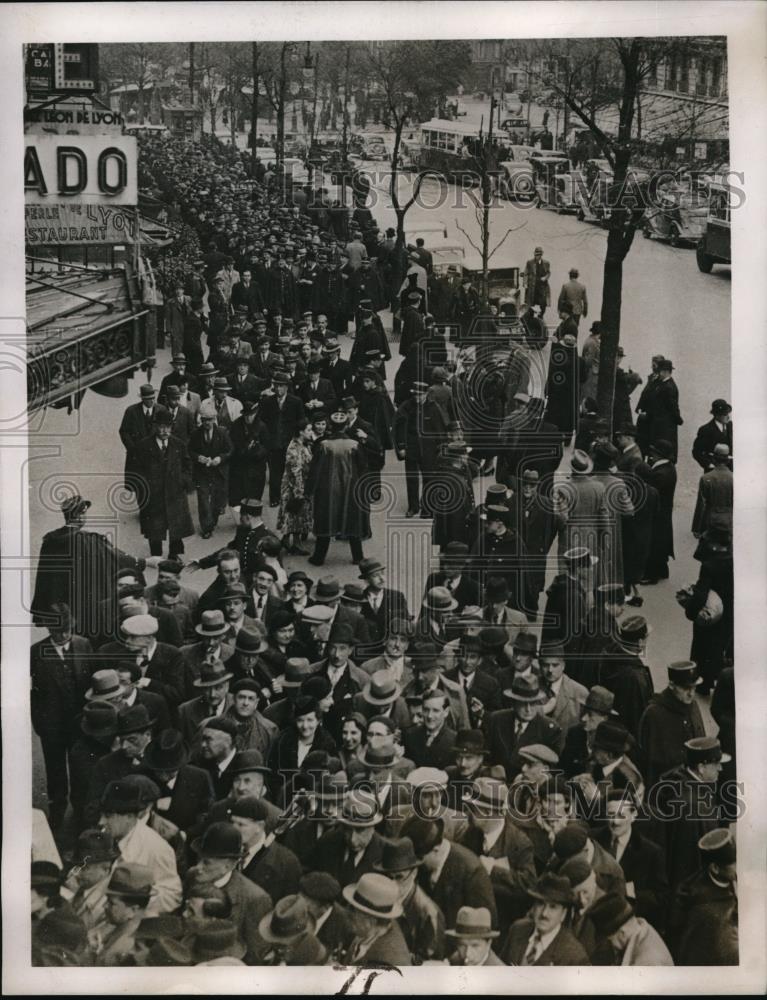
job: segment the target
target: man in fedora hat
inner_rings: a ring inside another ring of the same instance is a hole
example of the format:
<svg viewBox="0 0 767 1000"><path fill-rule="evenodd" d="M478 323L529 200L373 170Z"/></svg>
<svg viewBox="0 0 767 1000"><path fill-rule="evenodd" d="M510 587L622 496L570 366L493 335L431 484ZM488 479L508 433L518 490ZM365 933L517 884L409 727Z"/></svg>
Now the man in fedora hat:
<svg viewBox="0 0 767 1000"><path fill-rule="evenodd" d="M447 927L454 926L460 909L465 906L485 907L490 911L493 924L496 924L496 906L492 885L486 871L474 853L462 845L448 839L445 835L445 824L442 818L425 819L414 814L405 821L400 834L412 841L416 856L423 861L418 874L418 882L441 910Z"/></svg>
<svg viewBox="0 0 767 1000"><path fill-rule="evenodd" d="M532 609L532 593L526 571L527 552L523 541L513 524L514 518L507 506L489 505L486 511L487 515L486 528L472 547L471 556L472 573L485 579L499 577L507 581L510 594L507 605L527 616L538 609Z"/></svg>
<svg viewBox="0 0 767 1000"><path fill-rule="evenodd" d="M678 427L683 424L679 406L679 390L671 374L674 369L672 361L666 358L658 360L658 376L652 392L645 400L646 428L648 447L660 440L670 441L673 449L672 461L677 462L678 442Z"/></svg>
<svg viewBox="0 0 767 1000"><path fill-rule="evenodd" d="M125 468L125 488L133 493L137 492L137 483L143 471L137 461L136 450L140 443L154 432L154 419L157 411L167 412L164 407L160 407L156 401L157 394L155 388L149 382L141 386L139 391L140 401L128 406L123 415L119 429L120 439L126 451Z"/></svg>
<svg viewBox="0 0 767 1000"><path fill-rule="evenodd" d="M412 681L414 674L411 660L407 655L410 641L414 633L414 628L410 620L405 618L393 618L389 621L383 640L383 650L381 655L372 657L361 664L361 669L371 676L380 670L389 670L394 674L396 681L405 687Z"/></svg>
<svg viewBox="0 0 767 1000"><path fill-rule="evenodd" d="M556 576L546 593L547 597L542 637L544 641L563 645L567 656L571 649L577 650L579 635L588 610L593 602L594 570L598 560L585 545L566 550L563 556L564 571Z"/></svg>
<svg viewBox="0 0 767 1000"><path fill-rule="evenodd" d="M371 643L380 647L392 621L397 620L409 620L410 616L405 595L400 591L386 586L386 566L377 558L366 558L359 563L359 579L365 582L365 601L361 606L361 613L368 622Z"/></svg>
<svg viewBox="0 0 767 1000"><path fill-rule="evenodd" d="M69 755L70 801L74 816L75 830L80 831L87 826L84 816L92 774L97 762L103 757L110 753L116 736L118 712L116 706L108 702L87 702L79 719L80 736L72 744Z"/></svg>
<svg viewBox="0 0 767 1000"><path fill-rule="evenodd" d="M250 600L247 589L243 583L235 583L228 587L224 592L220 600L220 605L223 611L228 628L224 639L230 644L234 645L241 630L247 630L257 626L259 622L254 618L245 613Z"/></svg>
<svg viewBox="0 0 767 1000"><path fill-rule="evenodd" d="M643 463L643 457L640 449L636 443L636 428L631 422L620 424L615 433L616 443L620 453L616 463L617 471L625 475L635 473L637 466Z"/></svg>
<svg viewBox="0 0 767 1000"><path fill-rule="evenodd" d="M184 382L189 389L197 391L197 379L189 370L188 364L190 360L184 352L179 351L172 354L171 363L172 371L165 375L161 381L158 396L159 401L162 405L166 405L167 391L171 386L179 388Z"/></svg>
<svg viewBox="0 0 767 1000"><path fill-rule="evenodd" d="M629 758L628 753L632 746L631 737L626 727L620 722L614 719L609 719L600 723L594 734L592 745L592 758L589 775L593 783L590 789L594 797L603 801L612 789L626 791L641 802L645 792L645 785L641 774Z"/></svg>
<svg viewBox="0 0 767 1000"><path fill-rule="evenodd" d="M713 523L732 525L733 505L733 474L730 466L731 456L727 444L716 444L713 450L711 468L700 477L697 497L692 524L692 533L699 538Z"/></svg>
<svg viewBox="0 0 767 1000"><path fill-rule="evenodd" d="M106 892L114 863L119 857L119 851L111 834L103 830L89 829L84 831L78 836L74 859L75 864L70 873L63 891L72 895L68 903L72 910L85 924L86 929L91 930L105 919Z"/></svg>
<svg viewBox="0 0 767 1000"><path fill-rule="evenodd" d="M343 592L338 578L334 576L326 576L321 578L313 585L309 596L311 601L331 610L332 614L325 624L331 627L337 623L343 623L351 625L354 631L355 641L355 648L360 647L364 649L369 646L370 640L368 621L349 604L342 604L341 600Z"/></svg>
<svg viewBox="0 0 767 1000"><path fill-rule="evenodd" d="M222 610L205 610L200 613L200 622L193 628L199 640L184 646L180 651L182 656L187 683L188 694L192 694L194 690L194 681L199 678L203 665L214 663L227 663L233 655L234 646L226 640L228 629ZM232 565L237 555L232 553ZM223 559L223 565L227 565L227 560Z"/></svg>
<svg viewBox="0 0 767 1000"><path fill-rule="evenodd" d="M620 619L618 626L618 649L614 652L604 652L599 661L600 683L614 694L614 707L620 719L627 727L634 738L638 737L641 718L653 695L653 684L649 669L645 661L647 640L652 628L643 616L634 615Z"/></svg>
<svg viewBox="0 0 767 1000"><path fill-rule="evenodd" d="M668 930L666 938L677 965L737 965L739 960L738 937L737 861L736 845L732 829L720 828L703 835L697 843L703 867L679 885L672 903Z"/></svg>
<svg viewBox="0 0 767 1000"><path fill-rule="evenodd" d="M149 715L154 721L154 731L157 732L170 726L170 708L164 696L139 685L142 677L141 667L134 660L124 660L115 664L115 670L96 671L91 680L92 686L88 693L88 700L106 699L120 707L129 707L136 704L144 705Z"/></svg>
<svg viewBox="0 0 767 1000"><path fill-rule="evenodd" d="M209 415L213 415L219 427L228 431L233 423L238 419L242 412L242 405L239 400L230 395L231 388L229 379L233 378L232 373L228 373L228 378L224 376L223 351L219 356L222 373L213 379L213 397L202 401L200 411L200 420ZM227 357L231 359L225 367L230 371L234 368L235 360L230 349L230 343L228 339L222 342L222 348L226 343Z"/></svg>
<svg viewBox="0 0 767 1000"><path fill-rule="evenodd" d="M563 747L564 735L557 724L542 714L542 708L547 700L547 694L542 688L537 674L532 674L528 677L523 675L514 678L511 685L502 694L512 702L512 707L493 712L487 722L487 740L492 760L503 767L508 781L512 781L518 770L516 752L520 746L531 743L547 745L559 755Z"/></svg>
<svg viewBox="0 0 767 1000"><path fill-rule="evenodd" d="M190 437L189 450L197 496L201 535L206 539L211 537L218 523L219 516L228 503L228 465L233 449L227 428L217 424L215 404L211 401L206 401L200 411L200 426Z"/></svg>
<svg viewBox="0 0 767 1000"><path fill-rule="evenodd" d="M120 708L117 714L114 743L115 749L100 758L91 769L85 800L84 819L87 825L96 825L101 811L101 799L105 789L112 782L120 780L130 774L137 773L143 769L143 757L152 737L154 722L143 705Z"/></svg>
<svg viewBox="0 0 767 1000"><path fill-rule="evenodd" d="M683 763L686 740L705 736L705 729L701 713L695 698L695 694L702 681L696 664L691 661L677 661L667 666L668 684L663 691L654 693L640 721L638 737L641 749L643 770L648 786L652 787L661 775Z"/></svg>
<svg viewBox="0 0 767 1000"><path fill-rule="evenodd" d="M625 610L626 602L626 592L622 583L605 583L598 585L594 593L594 605L587 613L577 642L572 644L569 654L568 665L571 672L587 687L597 683L599 676L599 667L602 656L622 655L618 637L619 621Z"/></svg>
<svg viewBox="0 0 767 1000"><path fill-rule="evenodd" d="M280 490L285 463L285 457L288 446L297 433L299 421L305 416L304 405L300 399L289 392L290 379L287 373L274 369L271 373L272 386L261 395L261 418L265 423L271 444L268 456L269 474L269 503L272 508L279 504Z"/></svg>
<svg viewBox="0 0 767 1000"><path fill-rule="evenodd" d="M732 467L733 435L731 412L733 408L726 400L719 398L712 402L710 411L712 416L711 420L698 428L692 450L692 456L705 473L713 467L713 460L714 450L717 445L726 445L730 456L730 467Z"/></svg>
<svg viewBox="0 0 767 1000"><path fill-rule="evenodd" d="M238 942L245 946L245 961L249 964L258 964L268 950L268 946L261 936L259 930L260 922L272 907L270 896L259 886L246 877L239 869L242 853L242 839L239 830L228 822L216 822L211 824L199 838L192 842L192 849L198 856L198 867L201 880L224 889L231 903L231 920L236 929Z"/></svg>
<svg viewBox="0 0 767 1000"><path fill-rule="evenodd" d="M464 636L460 638L459 642L456 668L446 673L446 677L462 687L465 692L471 725L476 728L480 726L485 714L501 708L501 689L498 679L482 668L484 648L480 636Z"/></svg>
<svg viewBox="0 0 767 1000"><path fill-rule="evenodd" d="M222 661L214 659L210 662L204 662L201 667L199 676L192 682L192 687L199 692L196 697L183 703L178 709L179 727L187 747L199 747L200 725L206 720L225 716L228 710L233 705L233 698L229 692L229 682L233 677Z"/></svg>
<svg viewBox="0 0 767 1000"><path fill-rule="evenodd" d="M386 840L381 859L375 869L398 885L402 913L398 923L415 964L422 964L427 961L443 959L447 953L444 918L437 905L417 882L417 875L422 862L416 855L411 841L406 837Z"/></svg>
<svg viewBox="0 0 767 1000"><path fill-rule="evenodd" d="M514 821L514 804L509 802L509 789L504 780L482 776L476 778L470 790L463 799L463 807L469 818L469 825L455 840L476 854L489 876L493 887L498 913L498 926L503 930L528 911L529 903L528 892L536 877L532 844L524 832Z"/></svg>
<svg viewBox="0 0 767 1000"><path fill-rule="evenodd" d="M58 622L48 625L48 636L32 645L30 652L30 668L31 678L30 701L32 726L40 738L45 765L51 829L56 829L64 818L69 790L67 759L70 748L79 736L78 719L85 701L92 666L87 662L93 648L88 640L74 634L74 623L69 606L55 603L50 609L52 618L58 618Z"/></svg>
<svg viewBox="0 0 767 1000"><path fill-rule="evenodd" d="M398 884L391 879L377 872L364 873L354 882L343 887L342 893L352 924L353 938L344 956L344 963L349 964L380 962L392 966L408 966L412 964L412 959L401 930L399 920L403 913Z"/></svg>
<svg viewBox="0 0 767 1000"><path fill-rule="evenodd" d="M169 728L161 731L148 747L143 759L143 765L159 788L160 796L154 804L154 811L161 817L168 820L186 833L210 807L213 801L213 787L209 775L205 770L190 763L181 732Z"/></svg>
<svg viewBox="0 0 767 1000"><path fill-rule="evenodd" d="M515 607L510 606L511 593L507 579L502 576L491 575L486 578L483 595L484 601L482 609L482 616L483 620L499 629L505 629L508 643L514 643L520 634L526 631L528 621L527 614Z"/></svg>
<svg viewBox="0 0 767 1000"><path fill-rule="evenodd" d="M383 818L376 798L371 792L362 790L351 790L345 795L336 820L336 826L323 834L317 842L311 865L315 870L327 872L335 877L343 888L367 873L374 871L382 856L384 840L375 830Z"/></svg>
<svg viewBox="0 0 767 1000"><path fill-rule="evenodd" d="M597 900L587 912L595 928L597 936L596 953L604 963L625 966L672 966L675 962L657 930L643 918L636 916L633 906L620 894L611 892Z"/></svg>
<svg viewBox="0 0 767 1000"><path fill-rule="evenodd" d="M525 917L513 923L499 951L502 959L509 965L548 966L591 965L586 952L567 926L574 900L570 883L566 877L547 872L540 876L534 887L528 891L534 901L530 917Z"/></svg>
<svg viewBox="0 0 767 1000"><path fill-rule="evenodd" d="M565 674L566 662L564 645L556 643L548 643L542 645L538 655L539 668L542 681L549 695L547 702L543 705L543 714L554 721L564 733L579 722L583 706L588 696L588 689Z"/></svg>
<svg viewBox="0 0 767 1000"><path fill-rule="evenodd" d="M270 838L283 811L270 800L272 776L272 770L266 766L263 756L256 750L237 751L228 769L231 779L231 789L227 796L214 802L208 811L198 819L199 821L194 828L195 832L204 829L212 823L228 821L232 805L238 798L249 797L263 799L267 810Z"/></svg>
<svg viewBox="0 0 767 1000"><path fill-rule="evenodd" d="M264 956L262 964L278 966L293 966L324 965L328 952L315 936L315 922L309 911L306 901L300 894L287 894L276 902L273 910L262 918L258 929L262 938L271 946L271 950Z"/></svg>
<svg viewBox="0 0 767 1000"><path fill-rule="evenodd" d="M176 857L173 849L161 835L139 820L139 816L146 811L146 802L139 786L122 781L112 781L106 787L100 801L100 825L112 835L119 851L122 862L141 865L149 869L152 898L147 910L147 915L173 912L179 906L182 896L181 884L177 869Z"/></svg>
<svg viewBox="0 0 767 1000"><path fill-rule="evenodd" d="M406 703L402 695L404 688L413 675L408 670L406 682L398 679L395 671L390 666L384 666L368 675L360 692L352 697L351 711L358 712L367 720L373 717L384 716L391 718L397 728L403 731L411 723L410 714Z"/></svg>
<svg viewBox="0 0 767 1000"><path fill-rule="evenodd" d="M135 951L135 936L139 925L144 918L153 893L152 871L144 865L137 863L122 863L117 865L108 882L103 922L93 929L90 936L96 943L96 964L100 966L112 966L126 964Z"/></svg>
<svg viewBox="0 0 767 1000"><path fill-rule="evenodd" d="M429 384L423 381L413 381L411 396L403 401L395 413L393 428L396 456L404 462L407 497L407 516L412 517L420 513L422 517L429 517L432 513L428 494L437 464L441 446L447 442L447 415L434 400L428 397Z"/></svg>
<svg viewBox="0 0 767 1000"><path fill-rule="evenodd" d="M595 685L589 690L581 709L580 720L566 731L564 747L559 759L559 766L567 777L587 772L591 758L594 734L600 723L617 715L614 709L614 696L611 691L600 685Z"/></svg>
<svg viewBox="0 0 767 1000"><path fill-rule="evenodd" d="M541 592L544 588L547 558L555 539L564 529L566 521L564 513L551 510L549 504L543 501L540 491L540 472L536 469L524 469L520 478L521 492L516 505L516 514L518 521L518 529L527 553L526 575L532 602L532 608L536 613Z"/></svg>
<svg viewBox="0 0 767 1000"><path fill-rule="evenodd" d="M499 662L503 660L507 664L495 672L502 691L510 687L515 677L523 676L528 677L540 672L536 669L536 662L538 655L538 639L536 634L525 630L517 633L512 642L506 643L498 657ZM480 635L484 645L489 646L494 643L494 635L495 629L485 629Z"/></svg>
<svg viewBox="0 0 767 1000"><path fill-rule="evenodd" d="M454 928L447 930L447 935L454 940L455 948L450 957L450 964L456 966L500 966L505 965L492 949L493 942L501 932L492 928L490 911L483 907L475 908L466 906L459 910Z"/></svg>
<svg viewBox="0 0 767 1000"><path fill-rule="evenodd" d="M537 246L534 251L534 255L526 262L523 280L525 291L525 302L528 307L538 306L542 317L551 300L551 292L549 284L550 272L550 264L543 256L543 247Z"/></svg>
<svg viewBox="0 0 767 1000"><path fill-rule="evenodd" d="M570 268L568 274L569 280L563 284L559 294L558 303L559 310L566 303L570 305L573 317L577 325L581 317L586 319L588 312L588 303L586 287L578 281L579 273L578 268Z"/></svg>
<svg viewBox="0 0 767 1000"><path fill-rule="evenodd" d="M165 537L169 538L168 559L184 553L184 539L194 533L187 495L192 486L190 464L186 441L172 433L175 418L169 410L156 408L153 416L151 432L134 446L133 454L136 465L136 474L141 483L139 520L142 533L149 543L151 556L161 556Z"/></svg>
<svg viewBox="0 0 767 1000"><path fill-rule="evenodd" d="M368 681L368 675L351 660L355 638L353 628L350 624L343 622L334 622L329 631L324 658L312 664L312 673L327 677L331 687L332 707L323 714L323 724L337 744L340 740L342 721L345 714L352 707L354 697L362 691Z"/></svg>
<svg viewBox="0 0 767 1000"><path fill-rule="evenodd" d="M717 785L722 768L731 758L723 752L719 740L714 737L703 736L687 740L684 745L684 763L664 774L653 801L652 812L661 821L658 825L663 838L669 883L673 890L700 867L696 849L698 841L704 834L717 828L720 823L717 801Z"/></svg>
<svg viewBox="0 0 767 1000"><path fill-rule="evenodd" d="M271 837L267 837L267 825L272 819L270 805L263 797L241 796L232 801L229 811L230 822L239 830L242 838L243 852L240 869L244 875L267 892L274 902L297 892L301 871L301 866L296 856L290 849Z"/></svg>
<svg viewBox="0 0 767 1000"><path fill-rule="evenodd" d="M265 383L254 376L245 376L255 380L255 385L242 384L242 413L232 425L230 431L233 453L230 460L229 481L229 496L230 506L239 502L242 496L261 502L266 480L267 460L270 443L269 433L260 413L260 395Z"/></svg>
<svg viewBox="0 0 767 1000"><path fill-rule="evenodd" d="M457 602L456 613L460 614L466 606L477 606L480 602L480 589L478 583L465 572L469 559L469 547L465 542L451 541L444 546L439 556L439 570L430 572L424 589L427 593L432 587L439 586L447 587Z"/></svg>
<svg viewBox="0 0 767 1000"><path fill-rule="evenodd" d="M645 576L640 582L644 585L651 585L669 577L668 560L674 556L673 508L677 477L676 467L672 460L673 448L669 441L657 440L649 450L650 473L649 482L658 491L658 507L653 526L650 549L645 567Z"/></svg>

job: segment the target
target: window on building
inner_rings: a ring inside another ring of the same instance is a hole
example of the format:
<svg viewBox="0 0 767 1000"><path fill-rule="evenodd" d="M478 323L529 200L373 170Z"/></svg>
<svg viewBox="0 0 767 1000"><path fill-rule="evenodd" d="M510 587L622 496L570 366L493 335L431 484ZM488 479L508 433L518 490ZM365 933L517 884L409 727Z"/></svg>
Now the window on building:
<svg viewBox="0 0 767 1000"><path fill-rule="evenodd" d="M679 92L684 93L688 93L689 91L690 61L688 56L682 56L680 63L680 73L678 87Z"/></svg>
<svg viewBox="0 0 767 1000"><path fill-rule="evenodd" d="M716 58L711 61L711 77L710 92L712 96L719 96L722 89L722 62L721 58Z"/></svg>
<svg viewBox="0 0 767 1000"><path fill-rule="evenodd" d="M677 57L673 54L669 59L666 66L666 90L676 91L677 87Z"/></svg>
<svg viewBox="0 0 767 1000"><path fill-rule="evenodd" d="M706 96L708 92L708 84L707 86L709 67L709 63L707 59L699 57L696 61L696 86L695 91L698 96Z"/></svg>

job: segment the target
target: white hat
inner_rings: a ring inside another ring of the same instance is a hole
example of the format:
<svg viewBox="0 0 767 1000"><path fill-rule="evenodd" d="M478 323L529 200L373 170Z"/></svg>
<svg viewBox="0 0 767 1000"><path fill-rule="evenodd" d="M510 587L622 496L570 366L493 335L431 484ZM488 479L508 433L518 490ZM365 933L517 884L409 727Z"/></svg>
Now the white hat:
<svg viewBox="0 0 767 1000"><path fill-rule="evenodd" d="M156 635L159 627L158 619L148 614L132 615L121 623L121 630L124 636L141 637Z"/></svg>

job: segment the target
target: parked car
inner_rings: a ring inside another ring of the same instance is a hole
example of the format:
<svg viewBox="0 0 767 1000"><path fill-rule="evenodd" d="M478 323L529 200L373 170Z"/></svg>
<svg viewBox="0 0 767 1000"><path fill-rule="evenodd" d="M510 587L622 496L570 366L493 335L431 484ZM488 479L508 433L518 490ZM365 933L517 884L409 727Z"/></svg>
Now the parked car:
<svg viewBox="0 0 767 1000"><path fill-rule="evenodd" d="M697 243L705 233L708 210L708 198L703 192L693 191L689 186L675 185L666 187L656 194L655 203L648 207L643 224L643 233L646 238L656 237L667 241L673 247Z"/></svg>

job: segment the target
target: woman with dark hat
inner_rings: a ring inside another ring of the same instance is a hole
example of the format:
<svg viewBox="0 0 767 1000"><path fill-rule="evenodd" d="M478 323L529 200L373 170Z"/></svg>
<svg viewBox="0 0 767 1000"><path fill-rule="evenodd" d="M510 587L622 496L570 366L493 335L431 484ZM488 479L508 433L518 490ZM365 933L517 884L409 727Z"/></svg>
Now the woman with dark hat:
<svg viewBox="0 0 767 1000"><path fill-rule="evenodd" d="M299 538L306 536L311 529L313 520L312 497L307 494L307 483L312 457L311 443L313 439L312 426L307 419L303 418L297 423L295 435L286 449L285 463L281 486L281 499L277 520L277 529L283 531L282 544L286 551L295 555L308 555L307 551L298 545Z"/></svg>

